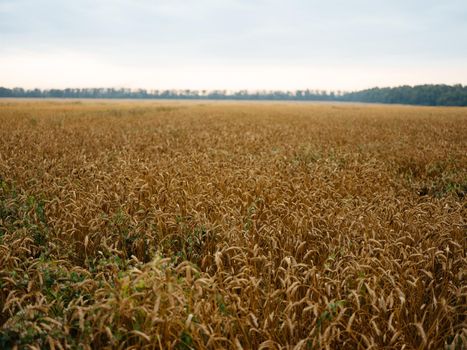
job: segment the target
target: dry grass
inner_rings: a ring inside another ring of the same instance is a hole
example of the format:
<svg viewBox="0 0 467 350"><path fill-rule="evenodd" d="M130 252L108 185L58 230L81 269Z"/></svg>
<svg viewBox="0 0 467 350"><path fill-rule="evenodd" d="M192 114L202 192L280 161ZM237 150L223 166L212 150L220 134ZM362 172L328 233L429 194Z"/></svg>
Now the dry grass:
<svg viewBox="0 0 467 350"><path fill-rule="evenodd" d="M463 349L467 345L466 308L467 303L466 270L467 113L466 109L333 105L226 103L211 104L100 102L0 102L0 348L104 348L353 349L366 348Z"/></svg>

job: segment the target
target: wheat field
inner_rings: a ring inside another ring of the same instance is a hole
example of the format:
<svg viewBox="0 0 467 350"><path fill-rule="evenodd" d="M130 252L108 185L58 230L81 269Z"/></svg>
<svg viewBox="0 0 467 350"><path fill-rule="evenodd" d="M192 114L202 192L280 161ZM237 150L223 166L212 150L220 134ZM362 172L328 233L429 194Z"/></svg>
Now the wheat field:
<svg viewBox="0 0 467 350"><path fill-rule="evenodd" d="M342 104L85 101L0 101L0 108L0 348L5 349L451 349L467 348L467 323L466 245L467 231L467 109Z"/></svg>

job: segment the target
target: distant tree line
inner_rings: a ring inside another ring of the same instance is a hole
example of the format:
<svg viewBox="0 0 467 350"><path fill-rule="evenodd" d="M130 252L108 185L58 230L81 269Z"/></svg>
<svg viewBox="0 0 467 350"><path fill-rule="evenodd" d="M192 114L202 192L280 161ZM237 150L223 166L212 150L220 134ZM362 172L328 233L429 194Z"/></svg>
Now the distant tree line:
<svg viewBox="0 0 467 350"><path fill-rule="evenodd" d="M444 85L420 85L412 87L410 86L403 86L391 88L374 88L345 94L339 98L343 101L366 102L379 103L402 104L422 105L433 106L467 106L467 86L463 86L460 84L452 86Z"/></svg>
<svg viewBox="0 0 467 350"><path fill-rule="evenodd" d="M336 101L405 104L437 106L467 106L467 86L457 85L431 85L403 86L391 88L375 88L353 92L314 90L278 91L269 91L263 90L254 92L246 90L233 91L221 90L160 90L100 88L84 88L50 89L44 90L38 89L8 88L0 87L0 97L21 98L83 98L106 99L189 99L238 100L281 100L304 101Z"/></svg>
<svg viewBox="0 0 467 350"><path fill-rule="evenodd" d="M85 88L51 89L47 90L35 89L28 90L21 88L15 88L11 89L0 87L0 97L25 98L79 98L134 99L223 99L246 100L315 100L317 101L334 99L336 95L334 92L329 93L324 90L308 90L286 91L257 91L253 92L246 90L233 91L221 90L154 90L119 88L121 89L109 88Z"/></svg>

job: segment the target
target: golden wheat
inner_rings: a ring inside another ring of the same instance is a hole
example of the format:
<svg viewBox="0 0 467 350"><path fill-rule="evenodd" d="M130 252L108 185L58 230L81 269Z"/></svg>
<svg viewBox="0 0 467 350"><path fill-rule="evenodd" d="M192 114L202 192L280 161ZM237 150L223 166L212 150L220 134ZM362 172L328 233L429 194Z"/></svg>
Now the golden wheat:
<svg viewBox="0 0 467 350"><path fill-rule="evenodd" d="M467 116L466 109L419 107L258 103L50 102L26 102L0 101L0 347L40 349L142 348L321 349L396 348L415 349L463 349L467 343L466 232Z"/></svg>

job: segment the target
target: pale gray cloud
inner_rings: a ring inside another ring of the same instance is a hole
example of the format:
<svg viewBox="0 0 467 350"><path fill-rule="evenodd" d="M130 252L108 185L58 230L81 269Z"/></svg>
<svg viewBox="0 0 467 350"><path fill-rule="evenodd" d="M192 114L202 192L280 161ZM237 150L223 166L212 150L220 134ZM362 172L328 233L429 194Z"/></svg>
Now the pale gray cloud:
<svg viewBox="0 0 467 350"><path fill-rule="evenodd" d="M236 71L240 74L255 74L256 66L260 77L261 67L269 67L268 72L281 71L281 80L274 83L274 87L297 85L297 67L302 67L304 72L318 71L329 72L329 81L318 81L311 76L310 87L320 87L332 81L336 88L347 87L361 87L365 84L399 84L390 77L398 76L401 83L442 82L443 71L446 83L467 83L467 2L455 0L434 1L430 0L346 0L320 1L306 0L272 1L258 0L166 0L160 1L138 0L92 0L70 1L48 0L0 0L0 85L24 84L37 86L69 84L85 84L92 86L120 82L107 79L101 67L107 67L115 74L129 75L119 83L133 86L137 84L159 87L160 81L144 81L145 70L157 77L157 71L173 70L174 81L183 86L183 78L176 76L178 71L184 71L186 76L198 76L191 71L203 71L207 76L202 83L209 85L211 65L214 74ZM62 68L61 76L69 69L97 71L91 75L88 82L52 76L48 82L41 81L32 69L34 58L38 59L33 67L46 69L50 59ZM270 79L256 79L254 85L245 75L245 88L269 87ZM14 78L14 69L26 71L31 75L28 81ZM362 79L361 72L366 67L376 79ZM346 78L343 82L331 74L333 70L341 72ZM291 70L289 81L283 70ZM231 87L233 82L225 80L225 87ZM186 85L193 85L193 77ZM132 69L135 76L131 79Z"/></svg>

